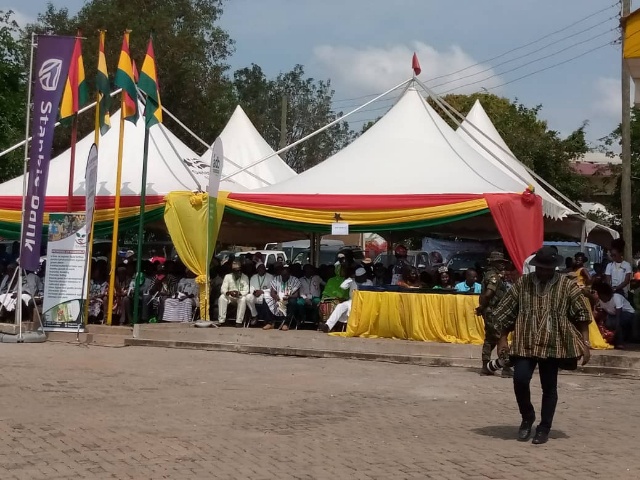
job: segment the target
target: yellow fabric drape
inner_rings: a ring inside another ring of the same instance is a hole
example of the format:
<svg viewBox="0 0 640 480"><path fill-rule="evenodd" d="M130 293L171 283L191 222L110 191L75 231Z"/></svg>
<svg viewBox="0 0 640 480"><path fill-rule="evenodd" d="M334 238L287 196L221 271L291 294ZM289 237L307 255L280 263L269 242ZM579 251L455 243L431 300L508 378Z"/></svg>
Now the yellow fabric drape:
<svg viewBox="0 0 640 480"><path fill-rule="evenodd" d="M481 345L484 340L484 323L482 318L475 315L479 297L475 295L431 294L421 294L385 292L355 291L350 315L346 332L342 336L353 337L410 339L412 340ZM590 326L590 340L593 348L600 349L611 348L603 339L596 325L593 321Z"/></svg>
<svg viewBox="0 0 640 480"><path fill-rule="evenodd" d="M209 195L205 193L179 192L170 192L165 199L165 205L164 220L179 257L188 269L196 274L196 281L199 286L199 298L201 319L209 319L209 291L205 286L207 282L208 269L214 249L210 249L207 259L208 225L209 212L208 214ZM216 217L217 223L213 229L211 244L215 246L224 210L224 201L229 192L219 192L216 204L217 213Z"/></svg>
<svg viewBox="0 0 640 480"><path fill-rule="evenodd" d="M479 199L432 207L405 209L398 210L394 209L365 211L359 210L340 210L341 221L354 225L385 225L391 223L401 223L425 220L432 220L476 212L489 208L485 199ZM294 208L247 202L229 198L225 200L228 207L241 211L257 215L275 218L281 220L295 222L329 225L335 222L335 211L329 211Z"/></svg>
<svg viewBox="0 0 640 480"><path fill-rule="evenodd" d="M22 211L12 210L6 210L0 209L0 219L7 222L20 223L22 220ZM111 221L114 219L115 209L111 208L112 209L104 209L96 210L94 216L95 222ZM140 206L133 207L121 207L119 217L120 219L132 217L139 215L140 211ZM147 204L145 207L145 212L149 212L163 207L163 204ZM48 226L49 220L49 213L45 212L43 218L43 223Z"/></svg>

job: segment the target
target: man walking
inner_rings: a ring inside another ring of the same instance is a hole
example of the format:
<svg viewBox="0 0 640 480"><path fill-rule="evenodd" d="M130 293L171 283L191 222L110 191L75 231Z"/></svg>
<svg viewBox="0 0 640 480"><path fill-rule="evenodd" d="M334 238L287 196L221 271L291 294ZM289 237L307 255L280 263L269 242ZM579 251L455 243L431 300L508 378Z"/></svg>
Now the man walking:
<svg viewBox="0 0 640 480"><path fill-rule="evenodd" d="M557 390L558 369L576 369L578 359L582 356L582 366L590 360L588 337L588 328L591 318L589 309L576 282L567 276L559 274L555 269L565 261L552 247L542 247L530 262L536 269L534 273L522 276L505 295L493 313L495 322L501 334L497 347L499 353L509 351L507 335L513 332L510 356L514 370L514 390L522 420L518 434L518 441L526 441L530 437L535 417L535 411L530 399L530 383L536 366L538 366L542 392L541 419L533 439L534 445L547 443L558 399Z"/></svg>
<svg viewBox="0 0 640 480"><path fill-rule="evenodd" d="M481 294L479 300L479 306L476 311L476 314L483 317L485 330L485 337L482 349L482 368L481 373L484 375L493 375L493 372L488 369L487 365L491 360L492 351L496 348L501 332L498 332L494 316L494 310L508 291L507 284L505 280L505 274L507 262L501 252L493 251L488 258L488 268L483 279L481 286ZM513 375L513 371L510 365L505 365L502 370L502 376L510 379Z"/></svg>

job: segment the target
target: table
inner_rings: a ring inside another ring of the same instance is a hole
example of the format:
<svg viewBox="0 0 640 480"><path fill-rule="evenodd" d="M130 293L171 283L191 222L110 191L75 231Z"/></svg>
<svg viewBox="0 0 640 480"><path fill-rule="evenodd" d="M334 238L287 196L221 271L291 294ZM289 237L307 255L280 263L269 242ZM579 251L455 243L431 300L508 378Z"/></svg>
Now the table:
<svg viewBox="0 0 640 480"><path fill-rule="evenodd" d="M342 335L349 337L380 338L391 338L450 343L481 345L484 341L484 320L475 314L480 295L468 294L403 292L395 291L353 291L353 301L346 331ZM595 323L590 323L590 341L593 348L598 349L612 348L603 339Z"/></svg>

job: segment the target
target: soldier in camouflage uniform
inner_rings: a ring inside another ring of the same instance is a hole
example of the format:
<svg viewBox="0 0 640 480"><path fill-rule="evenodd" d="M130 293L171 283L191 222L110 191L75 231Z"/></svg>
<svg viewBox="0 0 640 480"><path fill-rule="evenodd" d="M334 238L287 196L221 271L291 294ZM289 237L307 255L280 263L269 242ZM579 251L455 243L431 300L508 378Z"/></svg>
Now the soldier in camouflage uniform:
<svg viewBox="0 0 640 480"><path fill-rule="evenodd" d="M485 330L485 338L482 350L482 374L487 375L493 375L492 371L488 370L487 365L490 361L492 352L496 347L500 334L493 318L493 311L497 306L508 290L508 286L505 280L505 273L507 262L501 252L492 252L488 260L489 266L484 276L477 314L482 316L484 320ZM502 377L512 377L513 373L509 364L503 368Z"/></svg>

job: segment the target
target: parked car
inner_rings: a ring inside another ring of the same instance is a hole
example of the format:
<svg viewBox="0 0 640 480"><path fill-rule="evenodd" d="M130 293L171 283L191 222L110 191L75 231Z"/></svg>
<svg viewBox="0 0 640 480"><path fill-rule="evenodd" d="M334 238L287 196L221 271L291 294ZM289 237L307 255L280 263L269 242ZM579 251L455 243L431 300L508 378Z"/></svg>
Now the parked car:
<svg viewBox="0 0 640 480"><path fill-rule="evenodd" d="M267 243L264 248L264 250L277 250L285 252L288 259L295 259L299 253L304 252L310 249L310 240L297 240L299 241L294 241L278 243ZM321 247L340 247L344 246L344 242L340 240L322 239L321 243Z"/></svg>
<svg viewBox="0 0 640 480"><path fill-rule="evenodd" d="M431 264L430 258L428 253L424 251L413 250L409 250L407 256L407 262L421 272L424 271L432 271L435 266ZM385 252L378 255L375 260L375 263L383 263L386 267L391 264L395 264L395 258L393 257L389 260L387 252Z"/></svg>
<svg viewBox="0 0 640 480"><path fill-rule="evenodd" d="M449 269L455 273L462 274L468 270L473 269L482 271L486 268L488 264L487 260L489 255L485 252L459 252L452 256L447 265Z"/></svg>
<svg viewBox="0 0 640 480"><path fill-rule="evenodd" d="M545 241L544 246L555 246L558 250L559 255L565 258L570 257L574 257L576 253L582 252L586 254L588 258L588 264L584 266L592 271L594 264L603 262L604 258L604 250L601 246L591 243L585 243L582 249L580 242L558 241Z"/></svg>
<svg viewBox="0 0 640 480"><path fill-rule="evenodd" d="M320 250L320 254L319 265L330 265L336 262L338 254L347 251L351 251L355 261L360 261L364 260L365 256L364 252L360 246L347 246L325 245L321 245ZM294 257L293 263L305 264L310 263L311 255L310 249L306 249Z"/></svg>
<svg viewBox="0 0 640 480"><path fill-rule="evenodd" d="M241 252L235 253L235 259L242 260L248 255L254 255L259 252L263 257L263 261L267 268L273 265L278 262L285 263L289 260L288 259L286 253L282 251L272 250L252 250L254 251Z"/></svg>

